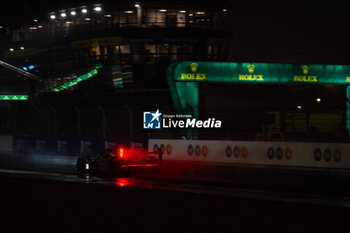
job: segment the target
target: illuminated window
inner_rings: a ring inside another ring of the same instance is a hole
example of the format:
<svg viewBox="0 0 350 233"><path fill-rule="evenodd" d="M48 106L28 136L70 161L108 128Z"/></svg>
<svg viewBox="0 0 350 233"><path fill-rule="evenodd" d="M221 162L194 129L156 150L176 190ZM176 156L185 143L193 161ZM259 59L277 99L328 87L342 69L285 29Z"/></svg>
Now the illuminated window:
<svg viewBox="0 0 350 233"><path fill-rule="evenodd" d="M130 46L131 45L120 45L120 53L123 54L130 54L131 53Z"/></svg>
<svg viewBox="0 0 350 233"><path fill-rule="evenodd" d="M161 13L157 12L156 15L156 26L163 27L167 26L166 25L165 22L166 24L166 14L162 14L165 12Z"/></svg>
<svg viewBox="0 0 350 233"><path fill-rule="evenodd" d="M179 58L179 56L181 52L181 46L179 45L171 45L170 50L170 54L171 52L170 57L171 61L173 61L173 62L178 60Z"/></svg>
<svg viewBox="0 0 350 233"><path fill-rule="evenodd" d="M157 14L156 10L151 9L147 9L146 14L146 24L150 26L155 26L157 21Z"/></svg>
<svg viewBox="0 0 350 233"><path fill-rule="evenodd" d="M127 22L127 18L125 14L121 15L119 18L119 22L117 23L119 23L121 27L125 27Z"/></svg>
<svg viewBox="0 0 350 233"><path fill-rule="evenodd" d="M153 54L156 53L156 45L154 44L146 44L144 45L145 49L145 53L149 54L149 53Z"/></svg>
<svg viewBox="0 0 350 233"><path fill-rule="evenodd" d="M177 27L185 27L186 25L186 15L182 13L177 13Z"/></svg>
<svg viewBox="0 0 350 233"><path fill-rule="evenodd" d="M212 53L212 45L209 45L208 48L208 55L211 55Z"/></svg>
<svg viewBox="0 0 350 233"><path fill-rule="evenodd" d="M216 56L219 54L219 50L218 46L214 45L213 48L213 55Z"/></svg>
<svg viewBox="0 0 350 233"><path fill-rule="evenodd" d="M157 45L157 53L168 53L169 51L169 45L167 44L163 44L161 45Z"/></svg>
<svg viewBox="0 0 350 233"><path fill-rule="evenodd" d="M136 15L134 14L127 14L126 17L126 22L128 26L136 26L137 20Z"/></svg>
<svg viewBox="0 0 350 233"><path fill-rule="evenodd" d="M120 54L120 46L118 45L114 47L114 54Z"/></svg>

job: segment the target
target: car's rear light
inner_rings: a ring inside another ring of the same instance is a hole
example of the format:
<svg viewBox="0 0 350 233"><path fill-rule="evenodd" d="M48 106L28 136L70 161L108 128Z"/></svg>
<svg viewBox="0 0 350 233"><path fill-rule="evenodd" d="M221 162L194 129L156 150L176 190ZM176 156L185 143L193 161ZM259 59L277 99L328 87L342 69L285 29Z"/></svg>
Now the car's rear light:
<svg viewBox="0 0 350 233"><path fill-rule="evenodd" d="M119 158L122 158L120 159L124 158L124 148L119 148Z"/></svg>

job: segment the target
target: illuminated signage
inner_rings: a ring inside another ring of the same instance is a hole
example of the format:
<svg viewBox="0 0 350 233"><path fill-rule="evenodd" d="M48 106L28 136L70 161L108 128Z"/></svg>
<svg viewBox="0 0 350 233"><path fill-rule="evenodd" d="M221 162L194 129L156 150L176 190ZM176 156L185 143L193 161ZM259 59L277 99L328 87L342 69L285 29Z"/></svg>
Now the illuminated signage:
<svg viewBox="0 0 350 233"><path fill-rule="evenodd" d="M206 82L249 83L287 83L296 85L308 83L311 84L328 84L347 85L346 92L347 99L350 99L350 65L331 65L309 64L292 64L270 63L248 63L226 62L201 62L186 61L171 64L168 69L167 79L176 111L186 114L191 113L194 117L198 117L199 113L199 82ZM350 103L346 102L346 124L350 136ZM196 132L188 131L187 133L191 136L196 134Z"/></svg>
<svg viewBox="0 0 350 233"><path fill-rule="evenodd" d="M183 62L175 63L173 68L172 75L174 81L201 82L229 82L280 83L306 83L329 84L346 84L350 83L350 65L336 65L300 64L261 63L209 62L189 62Z"/></svg>
<svg viewBox="0 0 350 233"><path fill-rule="evenodd" d="M264 81L263 76L264 75L261 75L253 74L255 69L255 66L253 64L249 64L247 67L248 71L250 74L239 74L239 80L242 81Z"/></svg>
<svg viewBox="0 0 350 233"><path fill-rule="evenodd" d="M317 77L318 76L312 76L308 75L309 71L309 66L305 65L301 67L303 75L295 75L294 77L294 81L297 82L318 82Z"/></svg>
<svg viewBox="0 0 350 233"><path fill-rule="evenodd" d="M0 95L0 100L11 101L27 101L28 99L28 95Z"/></svg>
<svg viewBox="0 0 350 233"><path fill-rule="evenodd" d="M94 69L87 73L78 77L75 79L60 86L51 90L53 92L58 92L68 88L76 85L82 81L86 80L91 78L97 74L98 74L98 69L102 68L102 66L101 64L97 64Z"/></svg>
<svg viewBox="0 0 350 233"><path fill-rule="evenodd" d="M207 79L206 74L195 74L189 73L185 74L187 73L182 73L181 75L181 79L194 80L203 80Z"/></svg>
<svg viewBox="0 0 350 233"><path fill-rule="evenodd" d="M181 73L181 79L184 80L207 80L207 74L203 73L196 73L198 69L199 66L198 63L192 63L188 66L190 67L190 71L191 72Z"/></svg>

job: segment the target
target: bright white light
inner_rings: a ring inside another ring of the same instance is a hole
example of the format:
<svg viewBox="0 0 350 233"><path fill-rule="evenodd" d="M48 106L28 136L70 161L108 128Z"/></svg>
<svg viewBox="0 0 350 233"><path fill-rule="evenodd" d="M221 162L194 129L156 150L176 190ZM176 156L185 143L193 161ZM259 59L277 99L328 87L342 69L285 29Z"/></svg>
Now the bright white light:
<svg viewBox="0 0 350 233"><path fill-rule="evenodd" d="M109 14L103 16L109 18L111 17L113 17Z"/></svg>
<svg viewBox="0 0 350 233"><path fill-rule="evenodd" d="M186 13L186 11L185 10L181 10L181 11L178 12L180 13Z"/></svg>
<svg viewBox="0 0 350 233"><path fill-rule="evenodd" d="M158 11L163 12L167 12L167 9L161 9Z"/></svg>
<svg viewBox="0 0 350 233"><path fill-rule="evenodd" d="M11 52L15 50L12 48L9 49Z"/></svg>
<svg viewBox="0 0 350 233"><path fill-rule="evenodd" d="M132 11L124 11L124 13L128 14L132 14L134 12Z"/></svg>
<svg viewBox="0 0 350 233"><path fill-rule="evenodd" d="M41 28L44 26L39 25L36 27Z"/></svg>
<svg viewBox="0 0 350 233"><path fill-rule="evenodd" d="M137 8L141 8L141 5L138 3L137 2L134 6Z"/></svg>
<svg viewBox="0 0 350 233"><path fill-rule="evenodd" d="M24 50L24 47L20 47L21 50Z"/></svg>
<svg viewBox="0 0 350 233"><path fill-rule="evenodd" d="M34 19L33 22L38 22L38 20L36 19Z"/></svg>
<svg viewBox="0 0 350 233"><path fill-rule="evenodd" d="M204 15L206 13L204 12L196 12L196 14L200 15Z"/></svg>
<svg viewBox="0 0 350 233"><path fill-rule="evenodd" d="M61 17L64 17L62 18L66 17L66 13L61 13Z"/></svg>
<svg viewBox="0 0 350 233"><path fill-rule="evenodd" d="M50 17L51 19L55 19L57 17L55 15L51 15Z"/></svg>
<svg viewBox="0 0 350 233"><path fill-rule="evenodd" d="M82 9L81 12L85 14L87 13L87 9Z"/></svg>
<svg viewBox="0 0 350 233"><path fill-rule="evenodd" d="M297 106L298 109L302 109L302 106L300 105Z"/></svg>
<svg viewBox="0 0 350 233"><path fill-rule="evenodd" d="M316 98L316 100L319 104L321 102L321 98Z"/></svg>
<svg viewBox="0 0 350 233"><path fill-rule="evenodd" d="M85 18L85 21L90 21L92 19L90 18Z"/></svg>
<svg viewBox="0 0 350 233"><path fill-rule="evenodd" d="M95 7L94 10L98 12L99 12L103 9L100 7Z"/></svg>
<svg viewBox="0 0 350 233"><path fill-rule="evenodd" d="M224 9L221 11L226 12L227 12L227 9Z"/></svg>
<svg viewBox="0 0 350 233"><path fill-rule="evenodd" d="M76 11L72 11L69 13L73 16L77 15L76 14Z"/></svg>
<svg viewBox="0 0 350 233"><path fill-rule="evenodd" d="M89 163L85 164L85 169L88 170L89 170L89 164L87 164Z"/></svg>
<svg viewBox="0 0 350 233"><path fill-rule="evenodd" d="M194 14L189 14L190 17L194 16L192 15Z"/></svg>
<svg viewBox="0 0 350 233"><path fill-rule="evenodd" d="M36 27L29 27L30 30L36 30L38 28Z"/></svg>

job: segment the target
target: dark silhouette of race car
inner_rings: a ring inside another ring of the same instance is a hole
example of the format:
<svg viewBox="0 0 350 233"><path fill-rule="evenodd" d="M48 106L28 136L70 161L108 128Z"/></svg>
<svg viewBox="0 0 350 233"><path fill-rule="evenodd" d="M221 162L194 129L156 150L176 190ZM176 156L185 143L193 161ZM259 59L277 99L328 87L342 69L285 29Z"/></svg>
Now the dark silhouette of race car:
<svg viewBox="0 0 350 233"><path fill-rule="evenodd" d="M162 151L160 150L157 152L150 152L145 148L136 148L118 147L120 148L108 149L101 153L95 158L88 156L81 156L77 159L76 166L77 171L80 173L95 175L120 175L123 170L129 170L135 168L141 168L150 169L153 167L159 167L161 163L162 159Z"/></svg>

